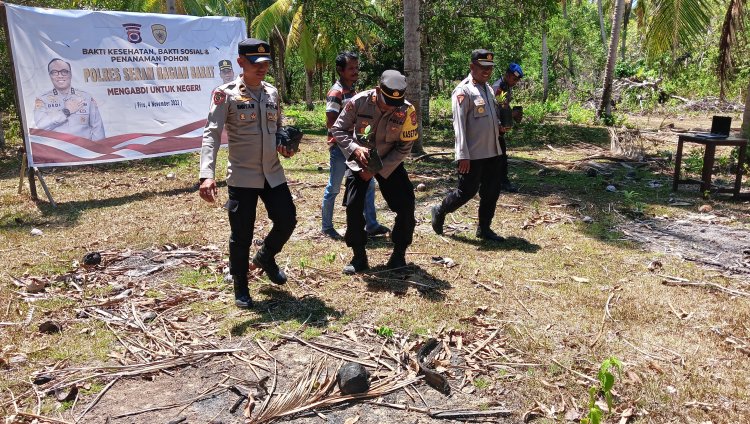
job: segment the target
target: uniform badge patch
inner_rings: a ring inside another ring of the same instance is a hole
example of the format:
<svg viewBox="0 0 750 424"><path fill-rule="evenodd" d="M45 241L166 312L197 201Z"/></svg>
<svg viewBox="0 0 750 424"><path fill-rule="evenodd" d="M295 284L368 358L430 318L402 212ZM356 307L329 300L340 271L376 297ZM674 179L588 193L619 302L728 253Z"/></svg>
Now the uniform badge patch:
<svg viewBox="0 0 750 424"><path fill-rule="evenodd" d="M80 118L82 124L85 124L87 121L87 117L85 116L81 116L81 120Z"/></svg>
<svg viewBox="0 0 750 424"><path fill-rule="evenodd" d="M394 116L399 119L403 119L405 116L405 112L401 111L396 111L398 112L394 112Z"/></svg>
<svg viewBox="0 0 750 424"><path fill-rule="evenodd" d="M45 105L45 103L40 99L36 99L35 102L35 108L36 110L43 109Z"/></svg>
<svg viewBox="0 0 750 424"><path fill-rule="evenodd" d="M239 119L241 120L245 120L246 119L246 115L244 113L240 113L239 115Z"/></svg>
<svg viewBox="0 0 750 424"><path fill-rule="evenodd" d="M270 121L275 121L277 120L277 116L275 112L267 112L267 120Z"/></svg>
<svg viewBox="0 0 750 424"><path fill-rule="evenodd" d="M416 112L412 112L410 115L410 120L412 125L416 126L418 122L417 117L417 116Z"/></svg>
<svg viewBox="0 0 750 424"><path fill-rule="evenodd" d="M456 95L459 105L462 104L463 100L464 100L465 96L464 94L458 94Z"/></svg>
<svg viewBox="0 0 750 424"><path fill-rule="evenodd" d="M214 92L213 101L215 105L218 105L223 104L226 100L226 95L227 94L222 91L216 91Z"/></svg>
<svg viewBox="0 0 750 424"><path fill-rule="evenodd" d="M345 109L346 111L350 111L353 107L353 102L350 101L346 103Z"/></svg>
<svg viewBox="0 0 750 424"><path fill-rule="evenodd" d="M474 102L476 106L481 106L485 105L485 103L484 99L479 98L481 99L475 99Z"/></svg>
<svg viewBox="0 0 750 424"><path fill-rule="evenodd" d="M477 109L478 114L479 113L483 113L485 112L485 108L483 106L479 106Z"/></svg>
<svg viewBox="0 0 750 424"><path fill-rule="evenodd" d="M252 112L249 117L251 121L252 120L256 120L257 118L257 114L254 112Z"/></svg>

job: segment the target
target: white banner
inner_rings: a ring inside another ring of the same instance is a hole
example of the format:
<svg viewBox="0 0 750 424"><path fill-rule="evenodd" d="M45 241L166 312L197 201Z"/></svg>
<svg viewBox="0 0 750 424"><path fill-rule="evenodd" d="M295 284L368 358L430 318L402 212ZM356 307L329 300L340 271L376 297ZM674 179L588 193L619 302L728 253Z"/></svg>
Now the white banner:
<svg viewBox="0 0 750 424"><path fill-rule="evenodd" d="M42 167L109 162L175 154L199 149L212 90L241 72L236 62L238 42L247 37L245 24L242 18L214 17L32 8L5 4L18 92L25 130L29 166Z"/></svg>

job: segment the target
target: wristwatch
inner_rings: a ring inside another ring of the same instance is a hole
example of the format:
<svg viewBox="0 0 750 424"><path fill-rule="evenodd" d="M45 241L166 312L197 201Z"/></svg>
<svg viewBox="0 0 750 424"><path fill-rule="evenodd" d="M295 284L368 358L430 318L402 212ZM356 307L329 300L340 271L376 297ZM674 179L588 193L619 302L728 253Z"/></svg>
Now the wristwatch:
<svg viewBox="0 0 750 424"><path fill-rule="evenodd" d="M64 108L61 110L63 114L67 117L69 117L71 114L70 110L66 108Z"/></svg>

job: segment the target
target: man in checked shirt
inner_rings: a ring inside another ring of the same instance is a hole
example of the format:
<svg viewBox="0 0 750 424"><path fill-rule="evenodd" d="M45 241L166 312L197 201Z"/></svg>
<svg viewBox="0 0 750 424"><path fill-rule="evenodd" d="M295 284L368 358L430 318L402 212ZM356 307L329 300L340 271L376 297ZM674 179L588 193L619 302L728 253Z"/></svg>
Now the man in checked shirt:
<svg viewBox="0 0 750 424"><path fill-rule="evenodd" d="M330 169L329 180L324 192L321 211L322 221L321 233L334 240L343 240L342 236L338 233L333 224L333 216L336 197L340 191L345 172L347 168L344 157L340 149L336 147L336 143L331 131L332 126L345 106L356 93L353 86L358 80L359 61L357 55L352 52L341 52L336 59L336 68L340 78L335 82L327 94L326 113L326 125L328 129L328 145L330 157ZM364 213L366 233L371 236L381 235L390 231L388 228L378 223L376 216L375 199L375 179L371 179L366 193Z"/></svg>

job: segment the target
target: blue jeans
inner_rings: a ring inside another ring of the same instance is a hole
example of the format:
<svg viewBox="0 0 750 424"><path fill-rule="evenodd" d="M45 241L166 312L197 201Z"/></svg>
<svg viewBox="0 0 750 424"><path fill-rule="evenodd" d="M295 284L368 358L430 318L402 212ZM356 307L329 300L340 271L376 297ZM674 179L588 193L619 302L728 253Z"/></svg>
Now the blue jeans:
<svg viewBox="0 0 750 424"><path fill-rule="evenodd" d="M329 180L324 192L321 214L322 216L322 230L325 231L334 228L333 223L333 215L336 197L340 191L345 172L347 169L344 156L340 149L335 145L329 149L330 155L330 171ZM364 215L366 224L365 231L372 231L380 225L377 221L374 201L375 199L375 178L371 178L365 199Z"/></svg>

